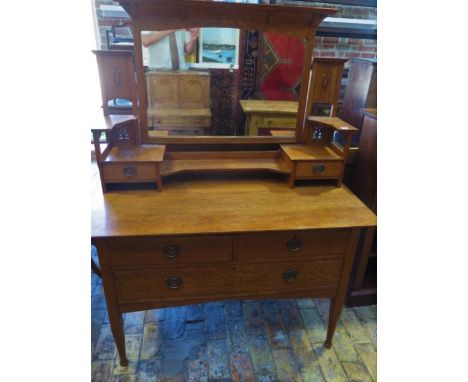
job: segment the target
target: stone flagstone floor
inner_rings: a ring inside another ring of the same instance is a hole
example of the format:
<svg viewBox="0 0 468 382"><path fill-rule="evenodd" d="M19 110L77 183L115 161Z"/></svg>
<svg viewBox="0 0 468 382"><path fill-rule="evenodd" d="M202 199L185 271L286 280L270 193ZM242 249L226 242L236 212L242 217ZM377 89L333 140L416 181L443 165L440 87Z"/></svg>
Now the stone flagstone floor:
<svg viewBox="0 0 468 382"><path fill-rule="evenodd" d="M335 335L332 349L325 349L322 344L325 338L328 309L328 301L323 299L227 301L125 314L124 320L127 352L130 362L127 368L120 367L108 319L101 280L92 274L92 382L122 381L270 381L359 382L376 381L376 306L353 308L344 308Z"/></svg>

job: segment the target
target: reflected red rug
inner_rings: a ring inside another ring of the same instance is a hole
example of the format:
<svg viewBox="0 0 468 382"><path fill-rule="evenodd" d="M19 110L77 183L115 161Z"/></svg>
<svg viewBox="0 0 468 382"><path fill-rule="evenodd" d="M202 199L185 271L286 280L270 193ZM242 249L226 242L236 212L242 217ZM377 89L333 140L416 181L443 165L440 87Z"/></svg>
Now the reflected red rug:
<svg viewBox="0 0 468 382"><path fill-rule="evenodd" d="M299 96L300 86L300 81L302 74L302 69L305 50L305 45L303 40L299 38L286 36L272 33L262 33L261 42L257 82L257 98L273 100L297 100Z"/></svg>

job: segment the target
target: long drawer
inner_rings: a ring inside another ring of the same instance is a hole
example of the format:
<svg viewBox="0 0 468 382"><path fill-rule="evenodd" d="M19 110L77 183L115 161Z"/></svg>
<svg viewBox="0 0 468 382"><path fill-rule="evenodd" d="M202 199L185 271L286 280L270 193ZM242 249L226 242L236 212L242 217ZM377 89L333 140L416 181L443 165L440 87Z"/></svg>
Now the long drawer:
<svg viewBox="0 0 468 382"><path fill-rule="evenodd" d="M293 232L288 231L269 233L256 233L239 235L238 244L238 257L240 261L249 261L263 259L276 259L284 261L293 260L303 260L314 256L323 255L333 255L344 254L350 233L350 229L336 229L334 230L324 230L302 231Z"/></svg>
<svg viewBox="0 0 468 382"><path fill-rule="evenodd" d="M213 235L211 236L175 237L147 238L143 237L139 238L116 238L109 241L109 249L111 265L116 266L161 265L166 265L170 266L216 262L226 262L232 260L233 246L233 238L229 235Z"/></svg>
<svg viewBox="0 0 468 382"><path fill-rule="evenodd" d="M114 268L115 284L117 299L120 303L177 299L196 296L231 295L260 291L277 291L313 288L338 287L342 268L342 258L316 260L302 263L294 262L263 264L241 264L237 265L167 268L127 269Z"/></svg>

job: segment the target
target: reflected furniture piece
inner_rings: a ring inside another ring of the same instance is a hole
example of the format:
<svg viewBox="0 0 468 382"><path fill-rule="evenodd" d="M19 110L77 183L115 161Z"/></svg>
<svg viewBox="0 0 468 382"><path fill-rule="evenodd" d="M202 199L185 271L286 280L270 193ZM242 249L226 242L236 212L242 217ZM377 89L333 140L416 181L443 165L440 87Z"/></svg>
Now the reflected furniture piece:
<svg viewBox="0 0 468 382"><path fill-rule="evenodd" d="M131 51L115 50L94 50L93 52L96 56L98 66L101 89L102 105L103 111L105 116L112 114L129 114L138 115L137 104L137 98L135 78L135 72L133 60L133 55Z"/></svg>
<svg viewBox="0 0 468 382"><path fill-rule="evenodd" d="M209 179L182 177L165 182L165 192L159 193L149 190L103 194L98 192L93 193L92 210L92 241L98 251L110 324L122 365L127 365L122 314L135 311L229 299L290 298L331 298L331 305L325 345L331 347L333 335L343 304L360 229L375 226L375 215L347 189L330 186L302 187L290 190L275 178L258 176L245 178L226 175Z"/></svg>
<svg viewBox="0 0 468 382"><path fill-rule="evenodd" d="M93 193L92 210L92 241L98 251L110 324L122 366L128 365L122 315L127 312L229 299L276 298L329 298L331 302L325 346L331 348L333 336L343 305L360 229L375 226L375 214L345 187L335 187L342 183L335 166L346 160L348 146L336 147L330 139L334 130L349 138L356 129L335 117L309 117L313 101L310 90L314 86L301 86L293 137L255 136L229 137L176 137L156 135L157 131L149 130L146 103L151 99L147 92L141 49L135 49L138 97L140 104L139 124L142 144L135 144L130 124L110 126L110 146L97 156L105 191L109 180L106 168L118 167L114 174L121 179L135 173L124 169L140 165L136 158L150 158L150 163L144 162L148 177L160 185L158 174L164 179L164 191L126 189L119 192ZM283 4L258 4L195 0L121 0L121 4L131 17L136 47L141 47L141 31L146 30L167 30L198 26L229 27L272 32L303 38L306 44L302 83L310 85L315 30L324 18L335 13L336 9ZM331 179L326 185L295 184L296 179Z"/></svg>
<svg viewBox="0 0 468 382"><path fill-rule="evenodd" d="M338 106L339 94L342 80L344 64L348 59L321 57L314 57L312 62L311 71L311 78L310 101L311 105L308 109L310 115L336 117ZM239 100L242 110L246 116L244 135L249 136L257 136L263 130L272 131L276 129L282 130L289 129L294 130L296 125L296 121L299 103L294 101L258 100Z"/></svg>
<svg viewBox="0 0 468 382"><path fill-rule="evenodd" d="M187 132L193 135L204 135L209 134L211 127L210 94L210 76L209 72L195 71L150 71L145 73L148 104L147 114L148 118L148 126L155 130L168 130L169 134L174 133L182 134Z"/></svg>
<svg viewBox="0 0 468 382"><path fill-rule="evenodd" d="M164 156L165 146L145 145L138 145L136 132L137 128L137 118L134 116L127 116L114 115L105 117L100 126L92 129L96 160L99 170L102 188L105 193L107 190L107 185L111 183L130 183L151 182L156 183L159 191L162 187L160 172L160 165ZM105 134L105 141L108 143L101 143L100 138L103 133Z"/></svg>
<svg viewBox="0 0 468 382"><path fill-rule="evenodd" d="M363 120L359 142L359 149L356 156L350 181L349 187L356 196L363 202L377 215L377 109L363 109ZM377 302L377 236L375 227L364 229L361 234L347 295L346 304L352 306L374 304Z"/></svg>
<svg viewBox="0 0 468 382"><path fill-rule="evenodd" d="M244 135L251 136L258 136L260 131L263 129L271 131L277 129L283 130L287 129L294 130L296 125L296 121L298 108L298 102L294 101L282 101L260 100L239 100L241 108L246 117Z"/></svg>
<svg viewBox="0 0 468 382"><path fill-rule="evenodd" d="M362 110L366 108L377 108L377 63L373 61L361 59L351 59L349 65L348 83L345 90L342 107L339 117L350 124L359 128L362 126L363 118ZM352 146L357 146L359 139L359 134L356 134L352 142Z"/></svg>

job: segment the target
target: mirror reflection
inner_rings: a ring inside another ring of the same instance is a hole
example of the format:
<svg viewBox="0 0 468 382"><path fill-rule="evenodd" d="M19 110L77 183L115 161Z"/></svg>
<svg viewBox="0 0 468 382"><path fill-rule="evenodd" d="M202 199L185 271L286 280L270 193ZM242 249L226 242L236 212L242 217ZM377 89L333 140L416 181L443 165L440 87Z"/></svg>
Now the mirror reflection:
<svg viewBox="0 0 468 382"><path fill-rule="evenodd" d="M147 122L149 131L158 131L158 135L179 136L277 136L294 137L305 47L304 39L275 34L227 28L188 28L175 30L153 31L142 31L141 35L147 106Z"/></svg>

